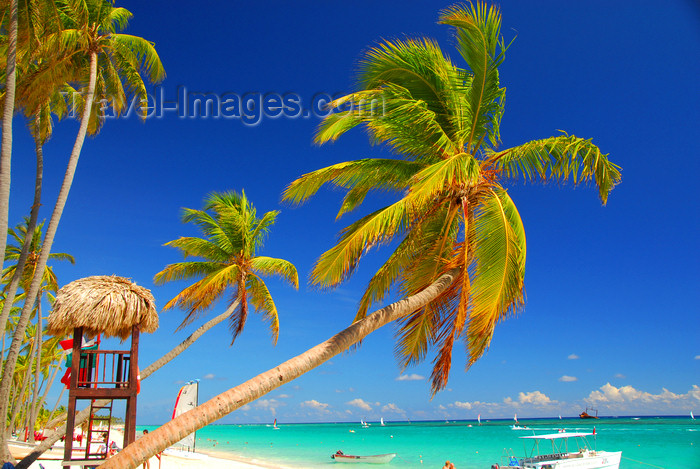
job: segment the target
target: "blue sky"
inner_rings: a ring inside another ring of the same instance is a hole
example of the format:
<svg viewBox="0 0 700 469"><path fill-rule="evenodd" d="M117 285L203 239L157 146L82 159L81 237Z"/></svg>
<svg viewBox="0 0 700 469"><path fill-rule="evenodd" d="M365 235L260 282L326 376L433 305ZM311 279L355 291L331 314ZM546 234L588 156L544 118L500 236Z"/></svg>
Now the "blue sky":
<svg viewBox="0 0 700 469"><path fill-rule="evenodd" d="M393 330L390 326L371 335L359 350L339 357L225 418L221 422L317 421L473 418L575 415L591 404L604 415L700 413L700 355L698 307L698 159L700 11L692 1L677 1L501 2L505 39L516 37L499 72L508 97L501 130L504 147L556 134L558 129L591 139L623 169L623 180L603 208L594 188L512 183L508 187L524 221L528 243L525 311L498 327L489 352L465 374L463 349L457 346L448 389L429 399L430 362L401 372L393 356ZM366 257L353 278L333 291L316 292L304 283L316 257L330 247L345 221L334 221L342 193L326 189L301 208L279 205L283 187L302 174L337 162L388 153L369 146L362 130L353 131L334 144L318 148L311 141L318 118L264 118L254 126L237 119L181 118L174 111L142 122L134 116L109 120L98 137L87 140L53 250L74 254L77 265L54 265L61 283L91 275L118 274L151 289L160 308L185 285L155 286L152 275L181 257L163 243L197 231L179 222L181 207L199 208L208 192L244 189L259 211L282 210L262 253L291 260L298 269L303 283L299 291L271 279L269 284L279 309L281 332L276 348L259 318L253 315L233 347L225 324L210 332L186 352L143 383L138 418L140 425L167 421L182 381L201 378L201 399L209 398L319 343L349 324L365 283L389 251L379 250ZM175 102L179 89L194 93L295 93L307 107L317 95L350 92L356 63L364 50L383 38L423 35L435 38L446 53L460 64L448 27L436 25L438 12L450 2L295 2L208 2L197 8L182 3L118 1L135 15L127 32L153 40L169 75L153 94ZM33 189L33 145L20 122L15 132L10 222L15 225L28 212ZM43 217L49 218L77 128L76 121L61 122L45 149L46 169ZM183 312L163 312L159 331L142 337L140 362L142 369L184 339L199 323L175 334ZM221 303L210 314L224 311Z"/></svg>

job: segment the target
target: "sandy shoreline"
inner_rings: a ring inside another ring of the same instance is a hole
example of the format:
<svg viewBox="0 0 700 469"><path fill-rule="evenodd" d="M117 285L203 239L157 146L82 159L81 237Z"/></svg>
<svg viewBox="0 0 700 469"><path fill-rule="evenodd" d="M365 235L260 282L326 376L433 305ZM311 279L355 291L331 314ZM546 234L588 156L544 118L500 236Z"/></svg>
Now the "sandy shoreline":
<svg viewBox="0 0 700 469"><path fill-rule="evenodd" d="M274 469L287 469L286 466L277 465L260 459L239 457L224 452L210 451L198 452L189 454L177 451L166 450L162 455L160 463L155 456L149 459L151 469L194 469L201 468L205 464L207 469L257 469L261 468ZM62 469L61 463L63 459L63 447L55 447L42 455L39 460L31 465L29 469L40 469L39 463L46 469ZM10 451L18 461L32 450L28 446L10 443Z"/></svg>

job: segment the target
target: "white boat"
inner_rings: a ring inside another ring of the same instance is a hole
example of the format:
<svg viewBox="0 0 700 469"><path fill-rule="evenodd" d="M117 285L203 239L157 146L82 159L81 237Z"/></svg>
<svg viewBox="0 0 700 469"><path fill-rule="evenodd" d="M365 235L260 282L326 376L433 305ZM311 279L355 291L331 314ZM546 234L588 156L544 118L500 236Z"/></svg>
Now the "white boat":
<svg viewBox="0 0 700 469"><path fill-rule="evenodd" d="M591 448L586 438L596 433L560 432L553 434L526 436L520 438L534 442L532 449L524 458L517 458L511 455L507 454L501 465L497 464L492 465L492 469L506 468L511 469L601 469L619 469L622 451L615 452L599 451ZM547 442L551 443L551 453L546 448Z"/></svg>
<svg viewBox="0 0 700 469"><path fill-rule="evenodd" d="M380 424L381 426L385 426L385 423L383 419L384 418L380 418Z"/></svg>
<svg viewBox="0 0 700 469"><path fill-rule="evenodd" d="M513 425L512 424L510 428L513 430L530 430L530 428L526 426Z"/></svg>
<svg viewBox="0 0 700 469"><path fill-rule="evenodd" d="M696 420L695 419L694 415L692 411L690 411L690 416L692 420Z"/></svg>
<svg viewBox="0 0 700 469"><path fill-rule="evenodd" d="M365 421L363 420L365 419L361 419L361 427L364 428L368 428L369 426L369 424Z"/></svg>
<svg viewBox="0 0 700 469"><path fill-rule="evenodd" d="M347 455L339 451L330 457L336 462L345 463L358 463L381 464L389 463L395 456L396 458L396 453L392 453L376 455Z"/></svg>
<svg viewBox="0 0 700 469"><path fill-rule="evenodd" d="M173 413L173 419L198 406L198 386L199 380L193 380L184 385L180 390L177 397ZM196 433L192 433L173 445L174 450L175 449L192 452L195 452Z"/></svg>

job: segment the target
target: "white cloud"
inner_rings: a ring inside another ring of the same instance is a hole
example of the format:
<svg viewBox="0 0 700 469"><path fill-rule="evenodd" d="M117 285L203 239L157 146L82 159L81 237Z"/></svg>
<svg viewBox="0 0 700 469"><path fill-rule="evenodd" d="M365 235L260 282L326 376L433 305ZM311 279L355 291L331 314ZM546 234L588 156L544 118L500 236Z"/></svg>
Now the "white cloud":
<svg viewBox="0 0 700 469"><path fill-rule="evenodd" d="M564 375L558 379L560 380L558 381L565 382L573 382L578 380L578 378L572 376Z"/></svg>
<svg viewBox="0 0 700 469"><path fill-rule="evenodd" d="M209 373L209 374L204 375L202 379L209 380L211 380L215 378L215 375L213 373Z"/></svg>
<svg viewBox="0 0 700 469"><path fill-rule="evenodd" d="M316 410L320 412L331 412L328 410L329 404L325 403L322 403L316 400L309 400L301 403L300 406L310 408Z"/></svg>
<svg viewBox="0 0 700 469"><path fill-rule="evenodd" d="M417 374L412 374L406 375L402 374L396 378L396 381L412 381L423 380L426 378L422 376Z"/></svg>
<svg viewBox="0 0 700 469"><path fill-rule="evenodd" d="M385 413L390 412L390 413L405 414L405 411L399 408L396 404L392 403L388 403L388 404L384 406L381 408L381 412Z"/></svg>
<svg viewBox="0 0 700 469"><path fill-rule="evenodd" d="M469 402L465 402L455 401L454 404L454 406L461 409L465 409L469 410L472 408L472 404Z"/></svg>
<svg viewBox="0 0 700 469"><path fill-rule="evenodd" d="M290 395L286 394L280 394L278 397L282 399L287 399L291 397Z"/></svg>
<svg viewBox="0 0 700 469"><path fill-rule="evenodd" d="M640 408L657 411L658 412L666 410L683 409L690 405L697 405L700 400L700 387L694 384L687 393L683 394L674 393L663 387L662 392L655 394L637 389L631 386L616 387L607 382L606 384L600 387L600 390L592 391L584 401L589 404L601 406L609 409L622 410L628 410Z"/></svg>
<svg viewBox="0 0 700 469"><path fill-rule="evenodd" d="M366 402L359 398L357 398L353 400L346 403L346 404L357 407L363 410L367 411L371 411L372 407Z"/></svg>
<svg viewBox="0 0 700 469"><path fill-rule="evenodd" d="M696 360L700 360L700 355L697 355L693 358Z"/></svg>
<svg viewBox="0 0 700 469"><path fill-rule="evenodd" d="M621 379L625 379L626 377L625 375L621 373L618 373L613 376L616 378Z"/></svg>
<svg viewBox="0 0 700 469"><path fill-rule="evenodd" d="M278 407L286 405L285 403L282 403L274 399L260 399L253 402L253 407L269 411L273 416L275 415Z"/></svg>
<svg viewBox="0 0 700 469"><path fill-rule="evenodd" d="M575 360L579 359L579 356L575 354L570 354L567 358L571 360Z"/></svg>
<svg viewBox="0 0 700 469"><path fill-rule="evenodd" d="M535 406L540 406L557 405L558 401L551 399L540 391L534 391L525 393L521 392L519 394L518 400L520 404L531 404Z"/></svg>

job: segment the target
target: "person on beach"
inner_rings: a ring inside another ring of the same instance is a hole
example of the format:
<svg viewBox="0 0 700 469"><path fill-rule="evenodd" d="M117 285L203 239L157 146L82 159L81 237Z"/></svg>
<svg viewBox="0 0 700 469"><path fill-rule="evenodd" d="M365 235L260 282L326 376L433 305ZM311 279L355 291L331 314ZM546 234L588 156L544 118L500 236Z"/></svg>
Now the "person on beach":
<svg viewBox="0 0 700 469"><path fill-rule="evenodd" d="M143 469L150 469L150 459L147 459L143 464ZM158 460L158 465L159 469L160 469L161 465L161 454L163 453L159 453L155 454L155 456ZM143 435L147 435L149 432L148 428L143 430Z"/></svg>
<svg viewBox="0 0 700 469"><path fill-rule="evenodd" d="M453 463L452 464L449 460L445 462L445 464L442 469L455 469L455 467Z"/></svg>
<svg viewBox="0 0 700 469"><path fill-rule="evenodd" d="M148 458L143 464L143 469L150 469L150 461ZM142 433L143 433L144 436L148 434L149 432L149 430L148 429L144 429Z"/></svg>

